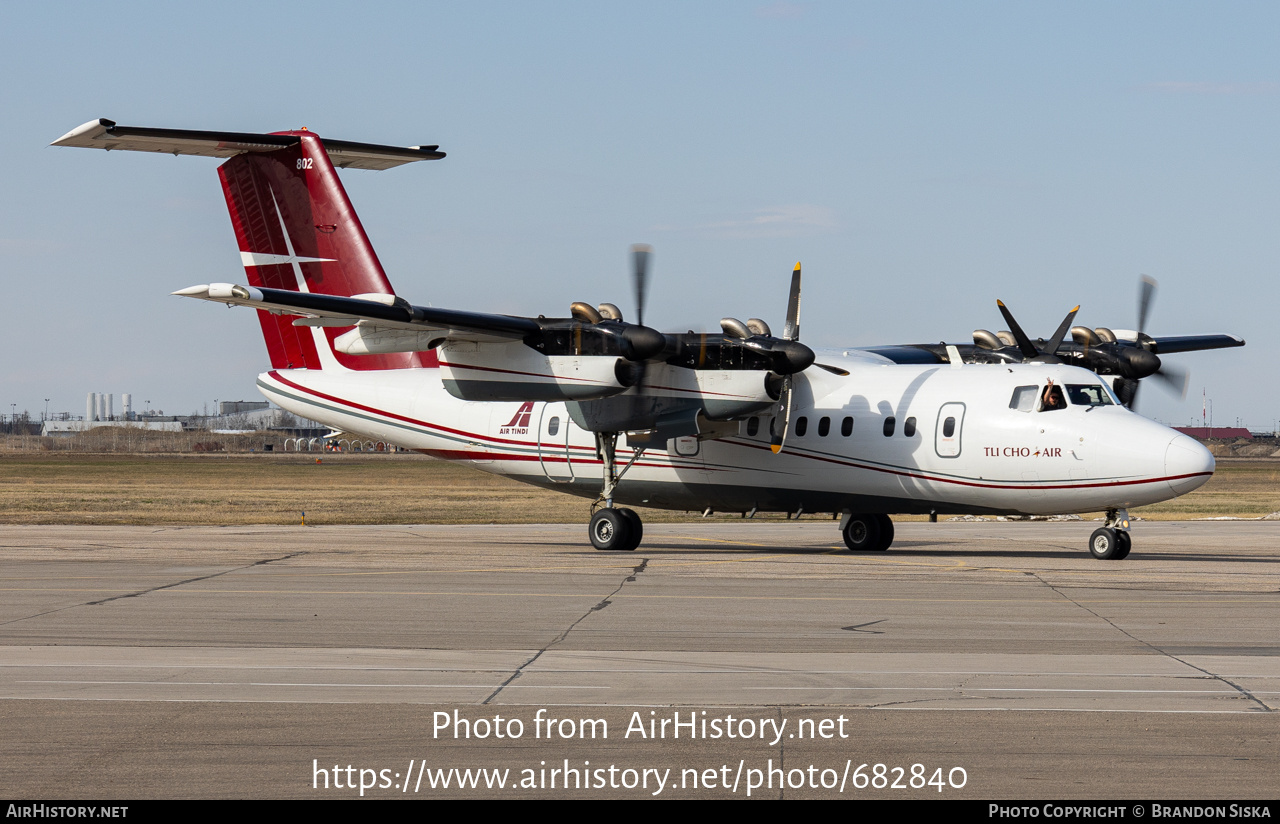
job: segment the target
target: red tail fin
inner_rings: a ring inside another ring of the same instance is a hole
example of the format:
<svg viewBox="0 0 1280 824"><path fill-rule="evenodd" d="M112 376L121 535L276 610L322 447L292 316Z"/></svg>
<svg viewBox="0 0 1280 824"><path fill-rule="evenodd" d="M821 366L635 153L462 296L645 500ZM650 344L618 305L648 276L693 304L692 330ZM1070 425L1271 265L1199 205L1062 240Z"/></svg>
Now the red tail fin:
<svg viewBox="0 0 1280 824"><path fill-rule="evenodd" d="M218 169L248 279L252 286L344 296L394 293L319 137L309 132L290 132L301 138L297 144L268 152L247 152L233 157ZM332 341L346 328L293 326L292 317L259 311L259 318L273 368L321 369L324 362L358 370L407 368L428 365L418 353L351 356L333 350Z"/></svg>

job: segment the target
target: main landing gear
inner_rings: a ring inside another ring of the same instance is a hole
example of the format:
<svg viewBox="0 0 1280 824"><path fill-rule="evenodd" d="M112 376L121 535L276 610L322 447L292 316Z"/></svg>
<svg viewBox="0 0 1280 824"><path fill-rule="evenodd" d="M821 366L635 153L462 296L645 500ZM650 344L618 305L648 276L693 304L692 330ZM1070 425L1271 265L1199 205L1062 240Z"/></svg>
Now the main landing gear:
<svg viewBox="0 0 1280 824"><path fill-rule="evenodd" d="M604 551L634 551L642 541L643 531L641 519L635 511L628 508L602 508L594 513L590 521L589 530L591 542L596 549Z"/></svg>
<svg viewBox="0 0 1280 824"><path fill-rule="evenodd" d="M1131 548L1131 537L1129 531L1129 516L1126 509L1109 509L1107 513L1105 525L1092 533L1089 543L1089 551L1096 558L1103 560L1122 560L1129 555Z"/></svg>
<svg viewBox="0 0 1280 824"><path fill-rule="evenodd" d="M595 549L605 551L634 551L641 542L643 534L642 521L636 512L628 508L613 508L613 494L621 478L642 454L643 448L636 448L630 460L619 472L616 462L616 445L618 433L598 433L596 435L597 452L604 465L604 480L601 494L592 506L593 513L589 525L589 537Z"/></svg>
<svg viewBox="0 0 1280 824"><path fill-rule="evenodd" d="M894 529L892 521L886 514L861 514L845 513L841 522L841 531L846 544L852 552L885 551L893 543Z"/></svg>

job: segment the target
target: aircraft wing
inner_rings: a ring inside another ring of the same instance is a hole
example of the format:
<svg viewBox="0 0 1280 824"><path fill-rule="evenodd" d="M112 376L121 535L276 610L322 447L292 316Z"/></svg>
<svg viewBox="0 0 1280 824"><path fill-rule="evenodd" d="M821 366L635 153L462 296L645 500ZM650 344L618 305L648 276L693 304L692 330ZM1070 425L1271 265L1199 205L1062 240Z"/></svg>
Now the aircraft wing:
<svg viewBox="0 0 1280 824"><path fill-rule="evenodd" d="M299 143L301 138L295 134L264 134L122 126L107 118L87 122L55 141L50 145L114 150L144 151L173 154L228 158L247 152L271 152ZM342 168L384 170L415 161L440 159L446 156L436 145L405 147L388 146L320 138L333 165Z"/></svg>
<svg viewBox="0 0 1280 824"><path fill-rule="evenodd" d="M900 345L879 346L860 348L862 350L883 357L896 364L938 364L947 362L940 354L945 351L946 344L904 344ZM969 349L973 345L966 344Z"/></svg>
<svg viewBox="0 0 1280 824"><path fill-rule="evenodd" d="M387 331L394 340L406 338L393 332L410 332L415 340L402 340L403 344L412 348L392 351L426 350L428 339L438 342L445 339L479 341L498 341L519 340L542 329L537 321L527 318L415 306L398 296L375 294L348 297L219 283L188 287L172 294L254 308L277 314L298 315L295 326L359 326L364 334ZM365 354L358 346L351 354Z"/></svg>
<svg viewBox="0 0 1280 824"><path fill-rule="evenodd" d="M1144 337L1150 352L1159 355L1244 346L1246 342L1240 337L1227 334L1209 334L1203 335ZM929 344L920 343L883 346L867 347L862 350L882 356L897 364L930 364L947 362L947 343ZM1013 347L1008 347L1002 355L967 342L954 345L967 362L1019 362L1022 358ZM1068 357L1087 351L1086 347L1069 341L1060 345L1058 354ZM1114 330L1117 336L1125 345L1137 348L1137 333L1127 330Z"/></svg>
<svg viewBox="0 0 1280 824"><path fill-rule="evenodd" d="M1224 334L1213 334L1209 335L1171 336L1156 337L1152 338L1155 345L1154 352L1159 355L1165 354L1244 346L1246 341L1236 336Z"/></svg>

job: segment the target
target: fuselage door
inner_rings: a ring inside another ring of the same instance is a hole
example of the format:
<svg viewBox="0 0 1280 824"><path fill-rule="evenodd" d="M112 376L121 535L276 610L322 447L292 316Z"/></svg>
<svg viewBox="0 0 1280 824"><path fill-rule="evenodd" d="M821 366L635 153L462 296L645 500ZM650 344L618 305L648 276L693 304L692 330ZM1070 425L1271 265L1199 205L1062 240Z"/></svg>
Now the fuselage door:
<svg viewBox="0 0 1280 824"><path fill-rule="evenodd" d="M957 401L942 405L939 413L935 433L935 451L941 457L951 458L960 456L962 447L962 429L966 405Z"/></svg>
<svg viewBox="0 0 1280 824"><path fill-rule="evenodd" d="M546 477L553 482L568 483L574 481L574 476L569 448L570 420L565 402L549 402L541 405L537 435L540 465Z"/></svg>

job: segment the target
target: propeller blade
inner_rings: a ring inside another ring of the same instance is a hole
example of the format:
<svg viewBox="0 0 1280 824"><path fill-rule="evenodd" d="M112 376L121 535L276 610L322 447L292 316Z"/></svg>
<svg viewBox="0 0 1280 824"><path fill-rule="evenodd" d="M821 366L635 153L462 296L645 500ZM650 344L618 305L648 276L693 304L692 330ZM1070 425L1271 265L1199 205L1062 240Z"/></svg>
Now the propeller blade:
<svg viewBox="0 0 1280 824"><path fill-rule="evenodd" d="M1128 379L1121 377L1117 377L1114 381L1113 388L1117 396L1123 405L1131 410L1135 409L1136 400L1139 384L1139 380Z"/></svg>
<svg viewBox="0 0 1280 824"><path fill-rule="evenodd" d="M1145 331L1145 326L1157 284L1156 280L1146 275L1142 275L1140 284L1137 333L1140 341Z"/></svg>
<svg viewBox="0 0 1280 824"><path fill-rule="evenodd" d="M847 377L850 373L846 370L842 368L830 365L819 363L814 363L813 365L818 367L831 373L839 376L843 376Z"/></svg>
<svg viewBox="0 0 1280 824"><path fill-rule="evenodd" d="M1072 322L1080 307L1078 304L1067 315L1052 337L1048 342L1043 352L1049 355L1055 355L1066 334L1070 328Z"/></svg>
<svg viewBox="0 0 1280 824"><path fill-rule="evenodd" d="M801 263L797 262L793 270L784 331L782 336L785 340L794 341L798 339L799 333L800 296L801 288Z"/></svg>
<svg viewBox="0 0 1280 824"><path fill-rule="evenodd" d="M1011 330L1019 349L1025 358L1030 359L1036 357L1040 354L1036 348L1014 318L1011 312L1001 300L997 300L998 307Z"/></svg>
<svg viewBox="0 0 1280 824"><path fill-rule="evenodd" d="M645 303L646 303L648 273L650 260L652 253L652 247L646 244L636 244L631 247L633 262L633 285L637 309L637 324L643 325Z"/></svg>
<svg viewBox="0 0 1280 824"><path fill-rule="evenodd" d="M1153 377L1160 379L1166 387L1179 394L1182 399L1186 398L1190 375L1187 370L1163 364L1160 369L1154 373Z"/></svg>
<svg viewBox="0 0 1280 824"><path fill-rule="evenodd" d="M789 417L791 405L791 397L793 382L792 378L789 374L784 380L783 386L779 399L776 412L770 428L771 432L771 438L770 449L775 454L781 453L789 426Z"/></svg>

